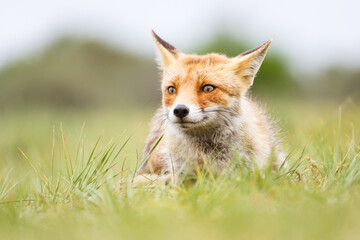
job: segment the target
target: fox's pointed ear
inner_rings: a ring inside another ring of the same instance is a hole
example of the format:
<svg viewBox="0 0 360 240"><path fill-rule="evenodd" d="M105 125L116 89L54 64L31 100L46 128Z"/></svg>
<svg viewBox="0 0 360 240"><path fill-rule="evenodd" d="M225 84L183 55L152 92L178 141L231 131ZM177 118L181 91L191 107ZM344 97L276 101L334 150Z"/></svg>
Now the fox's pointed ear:
<svg viewBox="0 0 360 240"><path fill-rule="evenodd" d="M267 42L260 46L254 49L245 52L233 58L230 64L229 63L230 67L241 80L245 86L245 87L249 88L253 84L254 78L260 67L265 57L268 48L272 40L271 39L267 41Z"/></svg>
<svg viewBox="0 0 360 240"><path fill-rule="evenodd" d="M151 31L152 35L161 56L161 60L159 61L160 63L164 68L170 66L177 58L179 54L179 51L173 46L162 39L152 30Z"/></svg>

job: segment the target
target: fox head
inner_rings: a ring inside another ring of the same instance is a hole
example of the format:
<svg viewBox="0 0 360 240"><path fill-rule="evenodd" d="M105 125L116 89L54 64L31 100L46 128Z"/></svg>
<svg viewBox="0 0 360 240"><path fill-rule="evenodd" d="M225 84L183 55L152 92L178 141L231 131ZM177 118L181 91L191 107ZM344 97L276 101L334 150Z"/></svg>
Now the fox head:
<svg viewBox="0 0 360 240"><path fill-rule="evenodd" d="M239 113L239 106L241 99L253 83L255 75L259 69L268 48L271 42L271 39L259 47L243 53L233 58L229 58L223 55L213 53L201 56L197 55L185 54L181 52L158 36L153 30L152 35L159 51L159 62L162 73L162 80L161 84L162 94L162 102L166 117L170 123L182 129L190 130L193 129L204 129L211 125L215 127L215 123L220 119L227 121L229 113Z"/></svg>

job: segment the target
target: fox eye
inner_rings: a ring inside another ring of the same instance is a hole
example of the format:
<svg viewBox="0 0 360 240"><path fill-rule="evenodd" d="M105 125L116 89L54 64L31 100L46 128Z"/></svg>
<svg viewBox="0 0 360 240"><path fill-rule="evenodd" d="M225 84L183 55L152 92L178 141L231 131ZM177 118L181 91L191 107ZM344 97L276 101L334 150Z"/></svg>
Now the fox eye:
<svg viewBox="0 0 360 240"><path fill-rule="evenodd" d="M217 88L215 86L208 84L209 85L204 85L201 90L204 92L211 92L215 90Z"/></svg>
<svg viewBox="0 0 360 240"><path fill-rule="evenodd" d="M171 86L169 86L168 89L168 93L171 94L175 94L176 92L176 91L175 87Z"/></svg>

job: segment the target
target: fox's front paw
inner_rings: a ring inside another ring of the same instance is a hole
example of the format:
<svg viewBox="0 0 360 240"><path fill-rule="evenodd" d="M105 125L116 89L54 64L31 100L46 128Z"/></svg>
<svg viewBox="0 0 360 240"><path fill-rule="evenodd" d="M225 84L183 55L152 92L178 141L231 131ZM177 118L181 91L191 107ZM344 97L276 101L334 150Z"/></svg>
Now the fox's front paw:
<svg viewBox="0 0 360 240"><path fill-rule="evenodd" d="M141 186L148 187L153 187L157 186L166 185L170 183L172 179L172 175L170 174L163 175L153 174L139 174L133 179L132 184L132 186L137 187Z"/></svg>

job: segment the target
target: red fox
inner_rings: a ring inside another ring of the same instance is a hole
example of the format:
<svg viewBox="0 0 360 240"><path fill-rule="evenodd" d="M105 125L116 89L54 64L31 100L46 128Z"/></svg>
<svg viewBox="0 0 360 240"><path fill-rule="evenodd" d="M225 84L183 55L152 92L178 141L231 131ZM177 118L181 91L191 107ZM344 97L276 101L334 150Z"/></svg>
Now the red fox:
<svg viewBox="0 0 360 240"><path fill-rule="evenodd" d="M215 175L227 167L232 157L235 153L249 163L252 159L259 169L267 164L272 155L275 160L274 164L279 167L285 159L279 148L279 142L276 138L274 128L264 111L248 96L248 89L252 86L255 75L263 61L271 40L268 41L259 47L241 54L233 58L214 53L202 56L183 53L159 37L153 30L152 35L160 54L159 62L162 73L161 87L162 91L162 107L158 109L151 123L151 128L143 152L144 158L158 141L158 145L147 160L140 168L133 182L137 183L162 179L168 184L179 173L191 173L207 164ZM162 136L161 142L157 140Z"/></svg>

